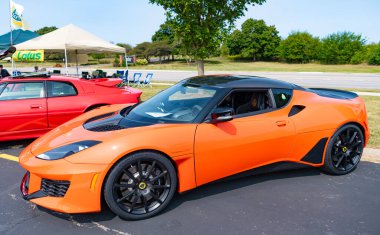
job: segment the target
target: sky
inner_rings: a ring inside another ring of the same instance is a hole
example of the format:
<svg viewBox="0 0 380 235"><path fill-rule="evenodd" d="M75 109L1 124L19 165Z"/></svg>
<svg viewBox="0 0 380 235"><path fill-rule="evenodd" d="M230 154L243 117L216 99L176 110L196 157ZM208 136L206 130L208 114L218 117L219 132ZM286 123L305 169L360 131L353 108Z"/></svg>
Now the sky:
<svg viewBox="0 0 380 235"><path fill-rule="evenodd" d="M25 7L24 17L33 31L45 26L54 26L61 27L71 23L76 25L108 41L116 43L128 43L132 45L146 41L150 41L153 34L165 20L165 12L162 7L150 4L148 0L20 0L14 0ZM269 25L275 25L281 37L285 38L293 31L306 31L321 38L335 32L350 31L361 35L367 39L367 43L380 42L380 0L268 0L262 6L249 6L244 17L236 21L236 27L240 28L241 24L248 18L263 19ZM0 35L9 31L9 0L0 0Z"/></svg>

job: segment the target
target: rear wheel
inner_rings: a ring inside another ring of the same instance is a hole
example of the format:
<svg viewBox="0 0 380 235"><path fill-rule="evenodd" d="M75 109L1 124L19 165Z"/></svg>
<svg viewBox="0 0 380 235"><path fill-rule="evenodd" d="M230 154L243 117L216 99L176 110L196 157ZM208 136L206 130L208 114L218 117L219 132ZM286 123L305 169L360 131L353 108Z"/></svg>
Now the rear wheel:
<svg viewBox="0 0 380 235"><path fill-rule="evenodd" d="M111 210L123 219L132 220L145 219L154 216L165 208L173 197L177 187L177 178L175 169L171 162L165 157L160 154L152 152L139 152L131 155L122 160L113 168L105 182L104 193L105 200Z"/></svg>
<svg viewBox="0 0 380 235"><path fill-rule="evenodd" d="M346 174L352 172L356 168L360 161L363 152L364 144L364 139L363 134L359 127L355 125L350 124L344 126L337 130L331 138L327 148L325 160L323 168L326 172L333 174L339 175Z"/></svg>

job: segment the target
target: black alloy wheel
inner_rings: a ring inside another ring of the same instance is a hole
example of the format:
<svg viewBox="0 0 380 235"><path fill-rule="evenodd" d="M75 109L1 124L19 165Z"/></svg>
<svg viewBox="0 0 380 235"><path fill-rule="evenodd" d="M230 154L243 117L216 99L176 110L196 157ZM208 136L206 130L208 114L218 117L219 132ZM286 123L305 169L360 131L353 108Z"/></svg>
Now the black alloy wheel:
<svg viewBox="0 0 380 235"><path fill-rule="evenodd" d="M165 208L175 193L177 186L177 178L175 169L171 162L165 157L159 154L152 152L140 152L128 156L120 161L112 170L107 178L104 189L104 193L105 199L108 205L113 212L122 218L129 220L135 220L148 218L155 215Z"/></svg>
<svg viewBox="0 0 380 235"><path fill-rule="evenodd" d="M341 175L342 174L346 174L352 171L356 168L360 161L363 152L364 144L364 139L363 134L359 127L355 125L350 124L344 126L337 130L330 140L326 154L324 168L328 173Z"/></svg>

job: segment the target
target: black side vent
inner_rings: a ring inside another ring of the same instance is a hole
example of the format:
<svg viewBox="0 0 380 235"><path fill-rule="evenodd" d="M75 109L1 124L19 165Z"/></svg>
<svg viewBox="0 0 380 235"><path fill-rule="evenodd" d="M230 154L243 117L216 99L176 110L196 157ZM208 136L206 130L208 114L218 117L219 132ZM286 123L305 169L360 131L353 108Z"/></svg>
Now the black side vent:
<svg viewBox="0 0 380 235"><path fill-rule="evenodd" d="M41 189L47 196L56 197L64 197L70 185L70 182L68 181L60 181L52 180L42 179L41 185Z"/></svg>
<svg viewBox="0 0 380 235"><path fill-rule="evenodd" d="M316 164L322 163L323 155L327 140L328 140L328 136L324 138L320 139L316 145L300 160L302 161L311 163Z"/></svg>
<svg viewBox="0 0 380 235"><path fill-rule="evenodd" d="M295 115L302 111L305 107L306 106L300 105L296 105L292 106L292 107L289 113L288 112L288 117L294 116Z"/></svg>

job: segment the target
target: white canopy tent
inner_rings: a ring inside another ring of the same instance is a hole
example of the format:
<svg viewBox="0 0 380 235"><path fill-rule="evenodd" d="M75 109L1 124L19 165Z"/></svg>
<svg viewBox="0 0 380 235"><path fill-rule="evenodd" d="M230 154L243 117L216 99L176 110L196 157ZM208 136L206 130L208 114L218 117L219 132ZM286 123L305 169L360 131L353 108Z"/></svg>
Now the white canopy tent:
<svg viewBox="0 0 380 235"><path fill-rule="evenodd" d="M77 54L82 54L102 52L109 53L122 53L126 55L125 48L117 46L102 39L72 24L68 25L46 34L24 42L16 45L17 50L35 50L42 49L53 52L60 52L64 51L65 56L65 60L66 74L67 72L67 54L69 51L74 52ZM78 67L77 70L78 73Z"/></svg>

